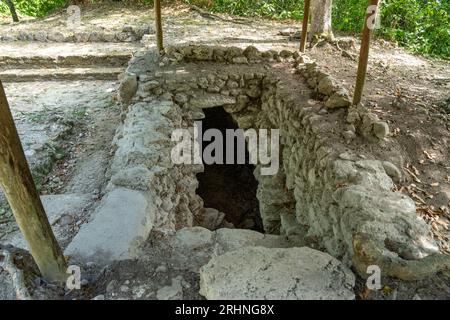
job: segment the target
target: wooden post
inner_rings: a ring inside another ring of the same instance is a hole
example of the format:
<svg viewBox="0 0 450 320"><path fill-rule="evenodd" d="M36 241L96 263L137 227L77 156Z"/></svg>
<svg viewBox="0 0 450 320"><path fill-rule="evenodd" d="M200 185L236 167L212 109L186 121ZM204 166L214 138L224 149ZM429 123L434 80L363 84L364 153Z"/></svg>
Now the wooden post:
<svg viewBox="0 0 450 320"><path fill-rule="evenodd" d="M157 47L159 52L161 52L164 50L163 41L162 16L161 18L161 1L159 0L154 0L155 23L156 25L156 33Z"/></svg>
<svg viewBox="0 0 450 320"><path fill-rule="evenodd" d="M372 8L377 8L379 0L369 0L368 9L367 9L365 21L362 33L360 53L356 84L355 89L353 100L353 105L358 105L361 101L363 92L366 76L368 63L370 44L371 37L372 31L375 25L375 14L378 10L373 12Z"/></svg>
<svg viewBox="0 0 450 320"><path fill-rule="evenodd" d="M307 37L308 25L310 9L310 0L305 0L304 3L304 14L303 21L301 38L300 49L301 52L305 52L305 48Z"/></svg>
<svg viewBox="0 0 450 320"><path fill-rule="evenodd" d="M62 252L55 238L46 215L30 171L14 122L1 81L0 82L0 185L2 186L17 223L27 243L31 253L44 278L49 281L64 281L67 279L66 268L66 263Z"/></svg>

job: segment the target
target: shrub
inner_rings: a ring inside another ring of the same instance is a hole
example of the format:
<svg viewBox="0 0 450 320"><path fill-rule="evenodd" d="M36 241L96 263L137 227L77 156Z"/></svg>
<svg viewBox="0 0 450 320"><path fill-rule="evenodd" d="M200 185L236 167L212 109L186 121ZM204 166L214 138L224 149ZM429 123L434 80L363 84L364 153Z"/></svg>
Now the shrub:
<svg viewBox="0 0 450 320"><path fill-rule="evenodd" d="M67 4L69 0L13 0L17 11L25 15L41 17L54 10ZM7 13L10 11L2 1L0 4L0 12Z"/></svg>
<svg viewBox="0 0 450 320"><path fill-rule="evenodd" d="M450 0L382 0L381 13L381 28L376 30L375 34L395 41L414 52L450 59ZM240 16L258 16L279 19L294 19L299 20L303 19L304 0L181 0L187 3L197 5L208 9L214 12L222 12ZM359 35L363 24L367 4L367 0L335 0L333 11L333 29ZM42 16L55 9L67 4L69 0L14 0L17 9L20 13L33 16ZM136 3L151 5L154 0L116 0L125 4ZM8 12L7 7L0 1L0 12ZM78 0L94 3L102 0ZM173 2L169 0L162 1L166 3Z"/></svg>

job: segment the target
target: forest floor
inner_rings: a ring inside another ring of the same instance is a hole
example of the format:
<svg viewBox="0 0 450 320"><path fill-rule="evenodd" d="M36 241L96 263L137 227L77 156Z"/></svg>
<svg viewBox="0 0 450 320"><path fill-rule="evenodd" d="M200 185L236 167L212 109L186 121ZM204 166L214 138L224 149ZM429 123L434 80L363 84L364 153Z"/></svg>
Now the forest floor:
<svg viewBox="0 0 450 320"><path fill-rule="evenodd" d="M93 207L100 197L105 183L105 171L101 164L107 163L109 155L108 145L119 122L119 108L113 97L117 88L117 74L125 69L124 57L144 48L154 47L155 34L151 31L141 39L128 39L112 42L68 42L69 36L61 42L17 41L0 41L0 78L5 77L4 85L30 164L39 163L36 173L42 193L47 195L70 194L79 199L89 198L83 209ZM431 226L442 252L450 252L450 62L411 54L393 44L376 38L372 46L364 98L364 105L389 124L395 144L388 145L386 149L374 148L374 152L389 153L394 146L402 157L394 163L402 163L408 179L396 189L406 193L416 201L418 212ZM183 5L163 8L163 23L166 45L184 44L189 42L244 47L252 45L261 50L296 50L300 44L295 32L299 29L299 22L241 18L222 15L208 15ZM72 33L121 32L130 28L148 27L153 30L154 19L152 8L95 5L81 8L81 25L75 28L67 26L68 14L62 10L42 19L26 18L14 25L8 17L0 17L0 38L14 35L27 40L28 35L44 31L68 35ZM326 42L306 49L307 54L352 93L354 87L360 41L356 37L336 35L341 47ZM0 196L0 241L16 244L17 229L7 206ZM68 222L58 220L62 232L71 234L60 239L65 247L86 216L78 215ZM110 57L111 63L99 68L96 64L98 57ZM60 57L82 57L72 63L61 63ZM124 276L117 276L116 282L120 288L121 281L130 281ZM128 298L134 296L124 289L118 294ZM2 62L12 58L13 62L7 68ZM171 275L160 280L170 283ZM152 292L139 297L155 297ZM0 272L0 282L6 281Z"/></svg>

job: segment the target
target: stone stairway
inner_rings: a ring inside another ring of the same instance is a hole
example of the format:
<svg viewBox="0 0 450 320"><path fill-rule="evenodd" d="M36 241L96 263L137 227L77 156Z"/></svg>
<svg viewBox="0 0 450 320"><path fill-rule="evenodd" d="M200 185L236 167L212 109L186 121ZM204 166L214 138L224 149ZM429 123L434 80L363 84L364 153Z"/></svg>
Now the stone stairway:
<svg viewBox="0 0 450 320"><path fill-rule="evenodd" d="M7 82L23 82L40 81L63 80L115 80L124 69L120 67L109 67L103 68L95 67L93 68L57 68L35 69L11 69L0 72L0 80Z"/></svg>
<svg viewBox="0 0 450 320"><path fill-rule="evenodd" d="M22 82L39 81L72 80L116 80L119 74L123 72L128 62L131 58L134 52L140 48L140 44L124 43L93 43L83 44L61 43L32 43L11 42L9 43L2 43L2 49L0 53L0 79L4 82Z"/></svg>

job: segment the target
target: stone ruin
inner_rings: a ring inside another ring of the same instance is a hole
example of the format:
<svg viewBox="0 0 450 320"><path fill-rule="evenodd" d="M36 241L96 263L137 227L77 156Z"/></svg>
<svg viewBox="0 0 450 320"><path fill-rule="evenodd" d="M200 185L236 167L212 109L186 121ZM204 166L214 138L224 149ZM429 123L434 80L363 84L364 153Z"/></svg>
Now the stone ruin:
<svg viewBox="0 0 450 320"><path fill-rule="evenodd" d="M351 107L348 93L306 56L293 51L259 51L254 47L245 48L187 45L167 48L160 56L154 50L134 56L122 77L118 98L123 104L123 125L118 129L113 142L114 148L112 164L108 175L110 179L106 194L91 223L84 225L65 252L69 255L112 260L136 257L139 247L154 230L179 230L186 227L202 226L212 230L234 227L227 219L227 214L213 208L205 208L203 199L197 193L199 183L197 176L205 170L205 165L174 165L171 160L171 151L175 144L171 139L173 130L193 128L194 122L204 120L206 111L222 107L240 129L280 129L280 170L275 176L262 176L258 164L254 169L257 186L256 194L264 233L288 237L305 246L326 252L366 277L367 265L379 265L386 274L407 280L414 280L450 267L449 257L441 255L426 223L417 215L414 201L404 194L393 191L394 183L402 181L403 175L398 164L375 158L368 149L361 148L357 141L376 143L389 135L389 126L361 106ZM110 220L120 221L111 226Z"/></svg>
<svg viewBox="0 0 450 320"><path fill-rule="evenodd" d="M85 29L83 30L67 30L61 31L45 30L12 32L6 35L0 35L0 41L33 41L59 43L87 43L110 42L135 42L144 39L154 32L151 26L147 25L140 26L124 25L121 30L115 31L102 29L93 31Z"/></svg>

